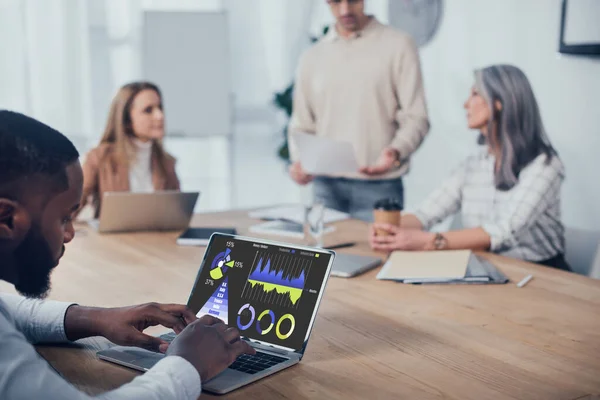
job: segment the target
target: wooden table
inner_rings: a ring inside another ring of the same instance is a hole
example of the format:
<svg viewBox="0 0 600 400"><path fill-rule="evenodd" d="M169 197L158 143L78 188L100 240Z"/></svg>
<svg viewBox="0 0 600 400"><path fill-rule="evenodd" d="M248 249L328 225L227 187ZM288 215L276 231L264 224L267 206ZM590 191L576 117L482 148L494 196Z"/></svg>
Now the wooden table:
<svg viewBox="0 0 600 400"><path fill-rule="evenodd" d="M304 360L296 366L225 396L232 399L303 399L307 398L416 399L598 399L600 392L600 281L494 255L484 255L513 280L507 285L471 286L413 286L375 280L376 270L352 279L330 278ZM183 247L175 245L176 233L152 233L100 235L85 228L79 228L78 237L68 247L67 253L54 274L51 298L78 302L85 305L116 306L152 301L185 303L204 252L203 248ZM39 346L39 352L67 379L88 393L98 394L132 380L138 373L96 359L93 349L108 346L104 339L89 339L79 346ZM366 224L358 221L338 222L336 232L327 236L329 242L359 241L358 246L342 250L358 254L371 254L366 241ZM196 215L192 226L235 226L244 234L253 222L241 211ZM514 283L531 272L535 277L525 288L517 289Z"/></svg>

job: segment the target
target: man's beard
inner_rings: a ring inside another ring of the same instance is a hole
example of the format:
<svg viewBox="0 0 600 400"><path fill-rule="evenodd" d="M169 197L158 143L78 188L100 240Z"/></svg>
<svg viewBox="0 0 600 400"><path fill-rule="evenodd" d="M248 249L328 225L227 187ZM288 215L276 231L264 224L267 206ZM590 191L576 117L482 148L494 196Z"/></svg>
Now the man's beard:
<svg viewBox="0 0 600 400"><path fill-rule="evenodd" d="M17 282L15 286L16 290L23 295L28 297L43 298L47 296L50 288L50 275L52 270L56 265L56 261L48 244L41 234L38 228L33 225L23 241L16 250L14 254L16 259L17 269Z"/></svg>

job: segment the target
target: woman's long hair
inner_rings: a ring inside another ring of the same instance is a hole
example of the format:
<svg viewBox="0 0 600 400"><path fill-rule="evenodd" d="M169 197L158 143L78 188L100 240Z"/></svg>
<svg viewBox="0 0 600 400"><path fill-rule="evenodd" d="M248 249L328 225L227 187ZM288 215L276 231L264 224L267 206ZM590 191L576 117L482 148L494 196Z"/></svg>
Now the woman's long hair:
<svg viewBox="0 0 600 400"><path fill-rule="evenodd" d="M541 119L538 105L527 77L519 68L509 65L494 65L475 71L475 87L487 102L492 116L488 123L488 137L480 136L479 140L481 144L486 143L491 146L493 153L500 158L498 167L495 172L495 185L500 190L509 190L517 184L521 170L541 154L546 154L548 163L557 153L548 138ZM501 109L495 106L499 101Z"/></svg>
<svg viewBox="0 0 600 400"><path fill-rule="evenodd" d="M105 129L100 144L110 144L113 149L107 155L112 163L123 165L128 167L131 161L135 159L136 155L135 148L131 140L135 137L132 126L131 115L131 109L134 98L144 90L152 90L157 93L162 102L162 97L161 92L157 85L144 81L128 83L121 87L112 101ZM166 172L166 161L168 156L164 149L161 140L153 140L152 147L152 157L157 160L160 171L157 171L164 175Z"/></svg>

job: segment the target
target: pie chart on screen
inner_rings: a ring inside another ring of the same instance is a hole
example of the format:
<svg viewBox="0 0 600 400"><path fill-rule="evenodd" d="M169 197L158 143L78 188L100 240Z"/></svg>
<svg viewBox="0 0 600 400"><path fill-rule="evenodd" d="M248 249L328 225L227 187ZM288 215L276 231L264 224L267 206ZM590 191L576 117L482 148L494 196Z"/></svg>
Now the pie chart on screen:
<svg viewBox="0 0 600 400"><path fill-rule="evenodd" d="M226 274L227 270L233 267L235 262L231 258L231 249L227 248L224 252L218 253L213 260L211 266L210 275L212 279L217 280L221 279Z"/></svg>

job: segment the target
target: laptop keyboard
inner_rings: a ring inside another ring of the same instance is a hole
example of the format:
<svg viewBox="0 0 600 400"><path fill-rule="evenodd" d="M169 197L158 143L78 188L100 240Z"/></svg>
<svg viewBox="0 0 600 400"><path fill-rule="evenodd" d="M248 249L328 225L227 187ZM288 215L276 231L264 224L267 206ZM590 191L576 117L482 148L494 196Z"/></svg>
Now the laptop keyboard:
<svg viewBox="0 0 600 400"><path fill-rule="evenodd" d="M236 361L228 367L232 369L250 374L254 374L265 370L283 362L288 361L288 359L260 352L258 352L254 355L242 355L236 359Z"/></svg>
<svg viewBox="0 0 600 400"><path fill-rule="evenodd" d="M254 355L242 355L236 359L236 361L228 367L231 369L250 374L255 374L265 370L288 360L289 359L260 352L258 352ZM175 332L170 332L160 336L160 338L169 343L173 341L176 336Z"/></svg>

